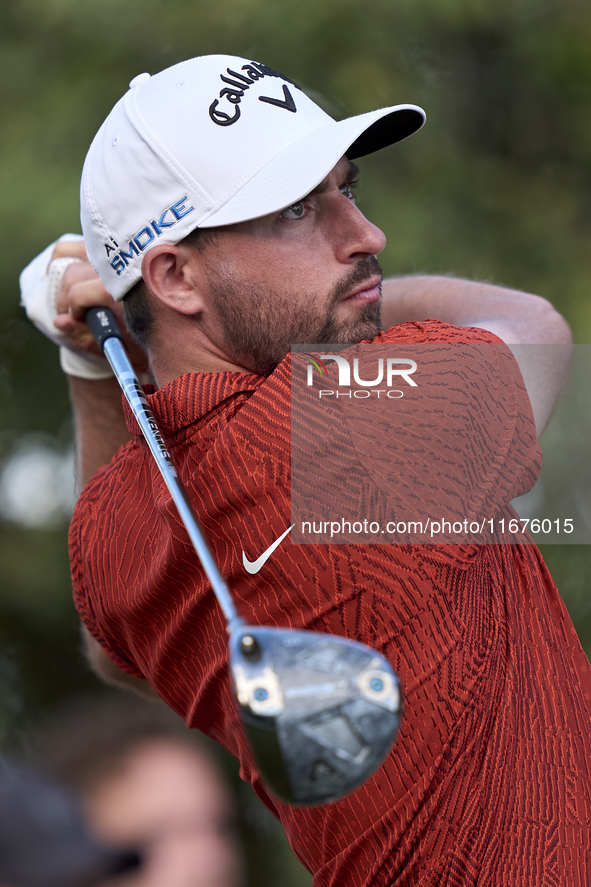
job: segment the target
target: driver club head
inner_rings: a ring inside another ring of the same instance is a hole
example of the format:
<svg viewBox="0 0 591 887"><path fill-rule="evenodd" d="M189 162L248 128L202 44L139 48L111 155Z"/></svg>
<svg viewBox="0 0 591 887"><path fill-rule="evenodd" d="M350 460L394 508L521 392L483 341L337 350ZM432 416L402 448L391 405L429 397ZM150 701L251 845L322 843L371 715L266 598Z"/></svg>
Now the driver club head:
<svg viewBox="0 0 591 887"><path fill-rule="evenodd" d="M397 677L384 657L363 644L340 637L314 632L243 625L230 636L230 667L242 720L263 779L277 796L292 805L315 806L338 800L364 782L377 768L391 748L399 723L401 711L401 693Z"/></svg>

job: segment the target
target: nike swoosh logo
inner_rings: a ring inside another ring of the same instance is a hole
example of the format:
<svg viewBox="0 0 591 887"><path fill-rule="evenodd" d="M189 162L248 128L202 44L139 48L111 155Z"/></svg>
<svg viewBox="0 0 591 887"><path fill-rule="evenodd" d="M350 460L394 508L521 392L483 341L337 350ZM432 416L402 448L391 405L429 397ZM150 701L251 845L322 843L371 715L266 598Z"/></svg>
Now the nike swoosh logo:
<svg viewBox="0 0 591 887"><path fill-rule="evenodd" d="M271 555L289 533L295 524L294 523L277 539L267 548L260 557L253 562L250 562L246 557L244 551L242 552L243 564L247 572L254 575L261 569Z"/></svg>
<svg viewBox="0 0 591 887"><path fill-rule="evenodd" d="M287 86L283 85L284 101L270 97L259 96L259 101L283 108L292 112L296 112L297 110L294 100Z"/></svg>

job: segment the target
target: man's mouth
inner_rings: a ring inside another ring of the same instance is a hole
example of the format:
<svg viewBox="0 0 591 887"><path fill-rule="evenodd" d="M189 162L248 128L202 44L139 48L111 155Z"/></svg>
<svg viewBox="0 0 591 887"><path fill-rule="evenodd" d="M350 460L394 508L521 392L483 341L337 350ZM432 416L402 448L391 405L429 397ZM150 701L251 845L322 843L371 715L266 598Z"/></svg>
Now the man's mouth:
<svg viewBox="0 0 591 887"><path fill-rule="evenodd" d="M343 301L348 302L372 303L379 300L381 295L381 284L382 280L381 276L374 275L358 285L349 293L344 297Z"/></svg>

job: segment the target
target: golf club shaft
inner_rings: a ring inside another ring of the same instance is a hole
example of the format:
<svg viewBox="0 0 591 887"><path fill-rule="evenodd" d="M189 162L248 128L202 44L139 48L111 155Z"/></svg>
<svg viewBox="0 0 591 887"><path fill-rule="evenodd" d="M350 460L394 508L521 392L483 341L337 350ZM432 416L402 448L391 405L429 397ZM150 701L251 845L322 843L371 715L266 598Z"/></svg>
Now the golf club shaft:
<svg viewBox="0 0 591 887"><path fill-rule="evenodd" d="M236 610L227 585L219 570L185 490L181 483L171 457L160 432L155 418L148 406L145 395L125 350L120 332L112 312L105 308L93 308L86 312L86 320L106 357L137 421L169 491L178 510L179 514L228 623L227 628L229 633L243 623Z"/></svg>

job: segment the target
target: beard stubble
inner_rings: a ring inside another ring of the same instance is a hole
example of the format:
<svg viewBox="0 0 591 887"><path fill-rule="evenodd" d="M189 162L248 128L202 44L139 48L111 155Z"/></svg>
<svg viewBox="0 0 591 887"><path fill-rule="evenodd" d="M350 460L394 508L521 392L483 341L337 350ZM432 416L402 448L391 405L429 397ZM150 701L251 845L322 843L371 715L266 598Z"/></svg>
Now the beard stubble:
<svg viewBox="0 0 591 887"><path fill-rule="evenodd" d="M229 287L216 278L210 280L211 293L223 326L225 342L234 360L254 373L267 376L271 374L295 344L354 344L366 339L373 339L381 329L381 300L365 305L355 320L341 321L337 319L337 307L352 289L382 271L376 257L365 257L359 261L348 275L336 285L324 309L319 311L312 296L302 304L295 304L284 294L268 289L262 298L259 288L251 284L243 283Z"/></svg>

